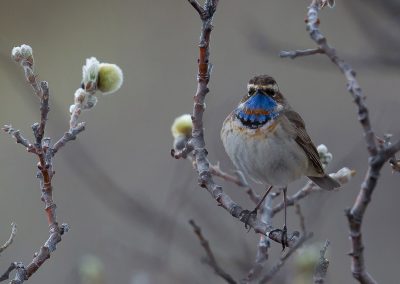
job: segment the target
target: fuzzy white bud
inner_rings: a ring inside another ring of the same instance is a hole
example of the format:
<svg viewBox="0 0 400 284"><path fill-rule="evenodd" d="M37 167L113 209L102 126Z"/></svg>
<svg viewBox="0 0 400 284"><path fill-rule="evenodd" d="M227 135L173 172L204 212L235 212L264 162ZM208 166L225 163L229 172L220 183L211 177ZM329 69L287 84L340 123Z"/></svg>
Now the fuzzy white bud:
<svg viewBox="0 0 400 284"><path fill-rule="evenodd" d="M18 45L18 47L14 47L12 50L12 54L11 52L12 57L16 62L20 62L22 59L21 49Z"/></svg>
<svg viewBox="0 0 400 284"><path fill-rule="evenodd" d="M323 166L325 167L332 161L333 157L332 153L329 152L327 147L323 144L322 144L317 147L317 150L319 154L320 160Z"/></svg>
<svg viewBox="0 0 400 284"><path fill-rule="evenodd" d="M82 79L83 85L85 90L90 92L93 91L93 93L96 89L97 82L100 63L99 62L95 57L91 57L91 58L86 59L86 63L82 68Z"/></svg>
<svg viewBox="0 0 400 284"><path fill-rule="evenodd" d="M21 46L21 54L24 59L27 59L33 55L33 52L31 46L24 44L22 45Z"/></svg>

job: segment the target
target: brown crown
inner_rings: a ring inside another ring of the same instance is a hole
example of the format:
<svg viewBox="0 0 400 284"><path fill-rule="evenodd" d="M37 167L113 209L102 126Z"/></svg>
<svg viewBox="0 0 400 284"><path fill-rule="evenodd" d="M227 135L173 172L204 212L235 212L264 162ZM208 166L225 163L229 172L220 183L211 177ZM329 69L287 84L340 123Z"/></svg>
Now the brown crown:
<svg viewBox="0 0 400 284"><path fill-rule="evenodd" d="M262 86L272 85L276 84L276 81L271 76L267 75L257 75L249 80L248 84L250 84Z"/></svg>

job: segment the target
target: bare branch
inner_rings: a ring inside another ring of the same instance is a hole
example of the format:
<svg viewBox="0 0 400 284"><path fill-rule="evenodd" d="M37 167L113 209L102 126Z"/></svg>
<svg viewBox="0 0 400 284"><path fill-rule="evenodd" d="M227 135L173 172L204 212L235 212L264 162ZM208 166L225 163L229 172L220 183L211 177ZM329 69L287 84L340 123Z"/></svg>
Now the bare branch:
<svg viewBox="0 0 400 284"><path fill-rule="evenodd" d="M364 214L370 201L378 180L381 168L394 154L400 150L400 141L390 146L382 147L378 148L374 132L371 126L368 109L365 103L365 97L360 86L355 78L356 74L352 67L338 56L336 50L328 44L327 40L319 29L318 11L323 7L323 0L313 0L308 9L306 22L308 31L311 38L326 55L340 70L345 76L347 80L347 88L353 98L358 110L358 118L363 130L363 134L369 155L369 167L358 195L351 209L346 210L350 231L350 235L353 251L349 254L352 258L351 270L354 278L364 284L373 284L377 283L369 274L366 269L363 252L364 248L361 231L361 226Z"/></svg>
<svg viewBox="0 0 400 284"><path fill-rule="evenodd" d="M300 50L286 51L281 51L279 55L281 58L285 58L288 57L292 59L294 59L297 57L307 56L317 54L323 54L324 52L324 50L320 48L315 48L313 49Z"/></svg>
<svg viewBox="0 0 400 284"><path fill-rule="evenodd" d="M307 240L311 238L313 234L309 232L309 234L301 236L294 246L289 249L289 250L286 254L281 256L279 261L275 264L267 274L265 274L259 282L260 284L267 283L273 279L276 274L282 267L294 252L304 244Z"/></svg>
<svg viewBox="0 0 400 284"><path fill-rule="evenodd" d="M54 154L57 153L67 142L75 140L78 134L83 131L85 130L85 122L81 122L74 128L71 129L62 136L54 145L52 149L52 155L56 155Z"/></svg>
<svg viewBox="0 0 400 284"><path fill-rule="evenodd" d="M16 142L17 143L22 145L25 146L28 152L32 152L34 149L34 148L30 141L22 136L19 130L15 130L11 125L3 125L5 126L1 129L4 131L9 134L13 137L15 138Z"/></svg>
<svg viewBox="0 0 400 284"><path fill-rule="evenodd" d="M0 254L12 244L17 231L17 227L15 223L11 223L12 229L11 228L11 233L9 238L0 248Z"/></svg>
<svg viewBox="0 0 400 284"><path fill-rule="evenodd" d="M25 146L29 152L36 154L38 161L38 167L39 171L37 175L40 181L41 195L41 199L45 206L45 210L50 231L50 236L41 248L39 252L35 253L32 262L25 267L22 263L17 263L11 264L1 278L1 281L8 279L9 273L15 269L16 273L14 280L10 283L18 284L22 283L38 270L45 261L49 258L51 253L56 250L56 245L61 241L61 237L68 229L68 225L63 224L59 227L56 216L56 205L53 199L52 178L54 174L52 163L52 155L50 155L51 144L51 138L44 138L45 128L47 120L47 116L49 111L49 94L47 82L43 81L39 82L33 72L34 66L31 46L23 45L20 47L15 47L12 52L13 58L23 66L25 71L25 75L41 102L40 107L41 118L39 123L33 123L32 128L35 137L36 143L33 145L26 139L21 136L18 130L14 130L11 126L6 125L3 129L14 137L17 142Z"/></svg>
<svg viewBox="0 0 400 284"><path fill-rule="evenodd" d="M214 269L215 273L225 280L228 283L232 284L236 284L237 282L227 273L219 266L211 249L209 245L209 243L204 237L201 231L201 228L193 221L195 220L190 220L189 222L198 238L202 246L206 253L207 257L205 261L210 267Z"/></svg>
<svg viewBox="0 0 400 284"><path fill-rule="evenodd" d="M324 245L320 251L320 258L318 263L315 269L313 280L314 280L314 284L323 284L325 281L326 276L329 264L329 259L328 261L325 257L326 251L330 243L327 239Z"/></svg>

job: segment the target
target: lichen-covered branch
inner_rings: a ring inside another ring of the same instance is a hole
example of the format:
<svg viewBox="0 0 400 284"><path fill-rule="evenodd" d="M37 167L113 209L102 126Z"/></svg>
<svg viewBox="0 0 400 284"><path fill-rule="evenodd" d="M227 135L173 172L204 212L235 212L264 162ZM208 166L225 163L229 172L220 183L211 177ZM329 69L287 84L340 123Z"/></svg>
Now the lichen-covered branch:
<svg viewBox="0 0 400 284"><path fill-rule="evenodd" d="M201 245L205 251L207 256L205 260L206 263L212 268L213 268L214 272L222 278L228 283L232 284L236 284L237 283L232 277L232 276L227 273L221 268L217 262L215 257L209 245L209 243L202 234L201 229L193 220L188 221L193 228L193 229L200 242Z"/></svg>
<svg viewBox="0 0 400 284"><path fill-rule="evenodd" d="M13 242L15 236L17 232L17 227L15 223L12 223L11 226L11 233L9 238L0 248L0 254L10 246Z"/></svg>
<svg viewBox="0 0 400 284"><path fill-rule="evenodd" d="M358 118L363 130L363 134L369 155L369 166L365 177L358 195L351 209L346 210L350 231L350 237L352 244L352 251L350 255L352 258L351 268L353 277L363 284L373 284L377 283L367 271L363 254L364 248L362 238L361 227L364 214L371 199L379 177L380 171L384 164L393 157L400 148L400 140L390 146L386 145L382 145L378 147L375 135L370 122L369 113L368 109L365 103L365 97L359 84L356 78L356 73L351 66L338 56L336 50L328 44L326 37L320 32L319 27L320 22L318 18L318 13L325 5L323 0L313 0L309 7L306 20L307 30L311 38L323 52L339 69L345 75L347 82L347 88L357 106Z"/></svg>

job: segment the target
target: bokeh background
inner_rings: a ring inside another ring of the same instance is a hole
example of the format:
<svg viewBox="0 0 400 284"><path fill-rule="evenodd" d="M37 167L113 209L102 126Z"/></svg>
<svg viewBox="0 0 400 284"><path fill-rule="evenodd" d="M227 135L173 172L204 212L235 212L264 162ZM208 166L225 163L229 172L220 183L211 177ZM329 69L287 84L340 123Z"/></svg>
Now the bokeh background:
<svg viewBox="0 0 400 284"><path fill-rule="evenodd" d="M68 108L81 79L81 67L87 57L96 56L100 61L117 63L124 71L125 81L121 90L113 96L100 97L95 109L82 115L88 129L60 152L55 159L54 197L57 204L59 222L69 222L71 229L47 263L30 279L28 283L87 283L80 270L102 270L99 279L91 283L223 283L200 259L205 255L187 220L193 218L201 226L222 266L237 278L244 276L252 264L258 237L220 208L204 189L198 188L195 174L186 160L172 160L169 153L172 143L169 127L176 116L191 111L196 82L197 43L200 29L199 18L187 1L121 1L56 1L2 0L0 13L0 124L11 123L27 136L31 136L30 125L39 119L38 103L24 79L22 69L9 58L12 47L24 43L33 46L37 75L50 84L51 102L47 135L57 139L68 127ZM231 0L221 1L215 19L212 40L211 59L214 66L205 116L206 139L211 161L220 161L223 169L230 172L234 168L225 154L219 138L222 121L245 92L247 79L256 74L266 73L274 76L293 107L301 113L316 144L325 143L335 157L329 169L333 171L345 166L355 169L358 174L342 191L315 195L301 202L309 231L316 233L310 243L318 243L330 239L328 283L354 283L350 271L348 231L344 210L351 205L357 193L367 165L367 154L352 99L346 91L344 76L322 55L292 60L278 58L279 50L315 47L305 31L304 18L308 1L291 1ZM358 72L358 79L368 99L372 122L378 136L389 131L399 138L400 40L399 2L394 0L376 1L368 0L338 1L336 9L321 12L321 29L338 51ZM36 176L36 160L6 135L0 135L0 240L7 240L11 221L18 223L18 233L14 244L0 256L0 271L4 270L13 261L30 262L33 254L49 236ZM366 262L369 271L382 283L396 283L399 269L398 223L399 177L385 165L363 225ZM220 181L228 194L245 207L253 206L240 188ZM276 283L293 283L294 266L290 261L277 276ZM269 267L275 262L280 253L280 245L273 244ZM290 208L289 229L298 229L298 219ZM289 192L294 193L305 180L289 186ZM277 215L274 220L274 225L281 226L284 217ZM260 185L253 185L258 192L264 191Z"/></svg>

